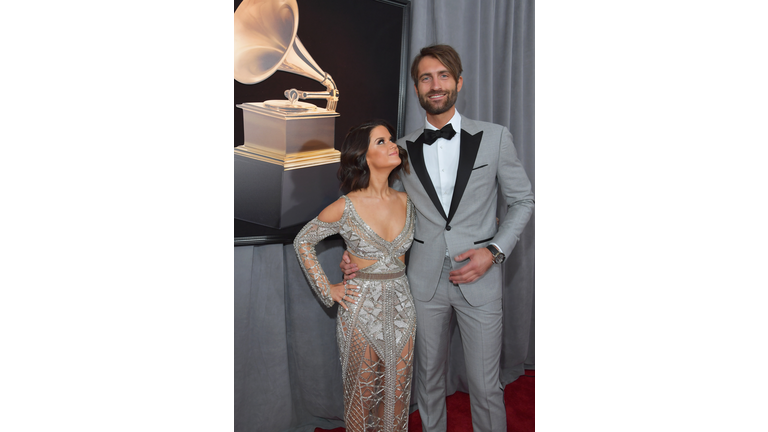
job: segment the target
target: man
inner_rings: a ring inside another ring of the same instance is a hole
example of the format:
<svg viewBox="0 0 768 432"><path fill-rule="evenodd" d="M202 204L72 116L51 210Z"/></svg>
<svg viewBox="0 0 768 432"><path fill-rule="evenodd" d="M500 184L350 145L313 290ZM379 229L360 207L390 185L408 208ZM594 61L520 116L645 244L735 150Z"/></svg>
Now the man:
<svg viewBox="0 0 768 432"><path fill-rule="evenodd" d="M506 415L499 372L502 337L502 261L515 245L532 212L534 204L530 182L518 158L508 129L499 125L467 119L456 112L455 103L463 84L461 61L457 52L447 44L424 47L412 62L411 74L417 96L426 113L425 126L399 139L398 144L408 150L412 171L401 180L416 208L417 218L407 273L417 312L416 352L417 360L417 400L424 432L446 431L446 374L450 343L449 329L452 313L456 314L464 352L471 404L473 427L476 432L506 431ZM499 190L508 209L504 219L497 223L497 195ZM341 265L348 278L353 276L357 266L344 264L348 261L346 254Z"/></svg>

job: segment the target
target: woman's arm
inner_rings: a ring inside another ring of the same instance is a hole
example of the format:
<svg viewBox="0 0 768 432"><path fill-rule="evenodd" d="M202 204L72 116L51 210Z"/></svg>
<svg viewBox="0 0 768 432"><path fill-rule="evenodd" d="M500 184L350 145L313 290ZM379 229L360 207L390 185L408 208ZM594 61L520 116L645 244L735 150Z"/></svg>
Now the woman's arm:
<svg viewBox="0 0 768 432"><path fill-rule="evenodd" d="M341 226L345 202L343 197L329 206L316 218L307 223L298 234L293 243L300 265L312 288L326 307L331 307L334 302L338 302L347 310L346 304L342 300L351 300L347 291L357 288L343 282L338 284L330 284L329 280L319 264L316 253L315 246L323 239L339 232Z"/></svg>

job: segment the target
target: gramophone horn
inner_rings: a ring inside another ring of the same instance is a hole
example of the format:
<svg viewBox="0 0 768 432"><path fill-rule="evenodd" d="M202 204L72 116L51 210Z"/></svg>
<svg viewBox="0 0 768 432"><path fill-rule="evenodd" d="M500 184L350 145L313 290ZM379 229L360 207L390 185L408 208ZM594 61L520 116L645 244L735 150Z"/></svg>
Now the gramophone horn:
<svg viewBox="0 0 768 432"><path fill-rule="evenodd" d="M328 76L314 61L296 35L298 27L298 7L295 0L244 0L234 13L234 79L245 84L253 84L261 82L279 70L289 72L307 77L322 83Z"/></svg>

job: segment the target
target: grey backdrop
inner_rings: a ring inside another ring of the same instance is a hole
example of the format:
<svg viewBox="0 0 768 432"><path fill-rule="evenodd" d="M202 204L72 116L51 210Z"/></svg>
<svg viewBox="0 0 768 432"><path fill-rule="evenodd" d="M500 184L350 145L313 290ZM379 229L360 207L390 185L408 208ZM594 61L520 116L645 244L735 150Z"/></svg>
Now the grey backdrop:
<svg viewBox="0 0 768 432"><path fill-rule="evenodd" d="M292 245L238 246L234 251L235 301L234 309L235 359L235 431L314 431L314 427L331 428L343 426L343 401L339 358L335 340L335 308L327 309L315 298L301 271ZM423 46L435 43L445 43L455 47L462 57L464 84L457 103L459 113L470 118L502 124L511 130L519 156L535 190L534 151L534 0L412 0L411 5L411 34L410 59ZM534 368L534 313L535 212L505 264L504 319L504 339L502 353L502 382L513 382L527 368ZM338 264L343 248L343 242L337 236L318 245L319 261L333 282L342 279ZM459 333L454 331L448 382L448 392L467 391ZM406 105L406 132L423 125L424 115L409 81Z"/></svg>

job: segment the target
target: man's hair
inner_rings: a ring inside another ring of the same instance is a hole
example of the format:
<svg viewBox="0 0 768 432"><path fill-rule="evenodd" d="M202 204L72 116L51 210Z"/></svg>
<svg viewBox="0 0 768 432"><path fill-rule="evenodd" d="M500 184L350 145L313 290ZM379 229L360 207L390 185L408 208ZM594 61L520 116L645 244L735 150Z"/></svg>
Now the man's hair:
<svg viewBox="0 0 768 432"><path fill-rule="evenodd" d="M439 44L425 47L421 49L419 54L413 60L411 68L411 76L415 84L418 84L419 63L424 57L429 56L433 57L442 63L457 82L463 71L459 54L450 45Z"/></svg>
<svg viewBox="0 0 768 432"><path fill-rule="evenodd" d="M374 119L352 128L347 134L341 148L340 165L336 175L341 183L340 187L345 193L368 187L370 172L367 162L366 157L370 142L370 133L377 125L386 127L392 138L395 138L394 128L387 121L380 119ZM400 165L394 168L388 178L388 183L391 187L395 180L400 178L398 173L402 170L410 174L407 151L398 145L399 155L401 159Z"/></svg>

